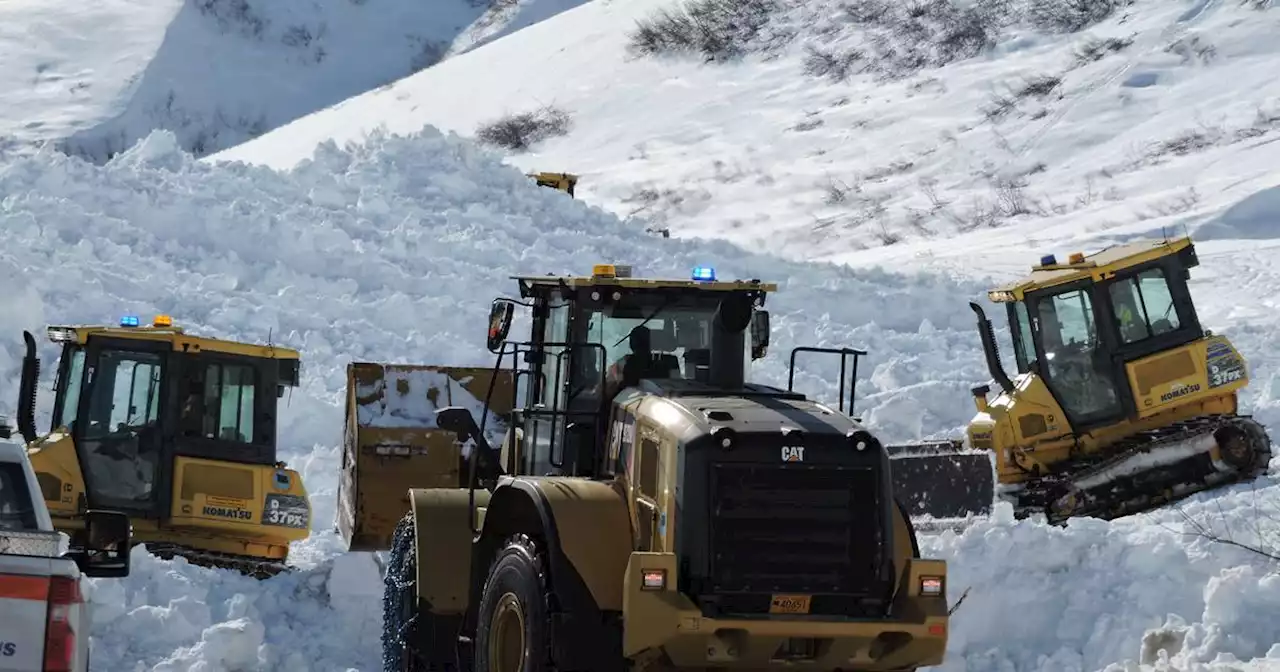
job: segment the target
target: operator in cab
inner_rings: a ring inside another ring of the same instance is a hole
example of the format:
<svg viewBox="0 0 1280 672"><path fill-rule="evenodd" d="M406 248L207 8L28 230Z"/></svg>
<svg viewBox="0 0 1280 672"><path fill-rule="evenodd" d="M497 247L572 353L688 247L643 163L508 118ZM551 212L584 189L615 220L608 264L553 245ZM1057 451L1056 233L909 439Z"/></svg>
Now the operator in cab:
<svg viewBox="0 0 1280 672"><path fill-rule="evenodd" d="M621 390L637 384L643 378L666 378L671 376L673 372L678 372L678 366L667 361L661 354L655 355L652 349L652 338L650 329L642 325L632 329L629 335L630 353L625 354L611 365L606 374L606 398L611 399Z"/></svg>

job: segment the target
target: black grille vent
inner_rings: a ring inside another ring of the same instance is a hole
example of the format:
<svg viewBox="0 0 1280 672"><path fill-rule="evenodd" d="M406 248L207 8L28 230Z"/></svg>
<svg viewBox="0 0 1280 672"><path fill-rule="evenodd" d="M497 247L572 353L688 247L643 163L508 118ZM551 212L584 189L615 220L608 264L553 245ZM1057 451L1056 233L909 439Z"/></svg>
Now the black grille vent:
<svg viewBox="0 0 1280 672"><path fill-rule="evenodd" d="M861 595L878 597L883 585L879 573L885 547L877 474L873 469L823 465L722 463L713 465L711 477L710 588L714 593L788 593Z"/></svg>

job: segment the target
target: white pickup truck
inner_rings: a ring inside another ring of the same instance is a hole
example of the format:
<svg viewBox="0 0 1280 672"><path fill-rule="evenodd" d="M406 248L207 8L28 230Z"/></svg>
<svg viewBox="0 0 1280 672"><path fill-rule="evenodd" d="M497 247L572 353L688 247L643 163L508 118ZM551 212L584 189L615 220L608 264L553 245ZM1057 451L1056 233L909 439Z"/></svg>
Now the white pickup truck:
<svg viewBox="0 0 1280 672"><path fill-rule="evenodd" d="M90 617L81 589L82 576L127 576L132 533L128 518L120 512L87 511L85 521L90 548L71 549L67 535L55 531L24 447L9 440L12 431L0 420L0 672L83 672L88 670Z"/></svg>

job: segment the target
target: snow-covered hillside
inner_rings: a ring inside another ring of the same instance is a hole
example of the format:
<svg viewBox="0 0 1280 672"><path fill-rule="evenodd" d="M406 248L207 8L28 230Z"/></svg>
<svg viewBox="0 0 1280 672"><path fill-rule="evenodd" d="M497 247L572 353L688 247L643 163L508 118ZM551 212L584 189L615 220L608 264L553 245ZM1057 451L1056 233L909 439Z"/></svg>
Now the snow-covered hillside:
<svg viewBox="0 0 1280 672"><path fill-rule="evenodd" d="M303 115L392 82L442 60L547 18L586 0L438 0L426 3L401 0L158 0L151 2L112 0L89 7L27 0L0 2L0 89L5 90L5 110L0 117L0 148L28 147L34 142L53 141L66 151L98 161L131 146L157 127L174 131L183 147L199 155L230 147Z"/></svg>
<svg viewBox="0 0 1280 672"><path fill-rule="evenodd" d="M1230 336L1248 359L1253 382L1242 398L1243 407L1280 433L1280 211L1270 117L1277 12L1227 0L1135 2L1089 31L1131 42L1117 52L1084 50L1081 33L1048 37L1015 27L992 54L876 84L868 74L830 83L804 73L822 62L845 52L854 34L812 27L844 20L823 1L774 18L754 39L776 51L737 62L626 56L627 31L666 2L599 0L546 17L577 3L533 0L495 24L474 22L451 42L458 52L521 25L525 27L387 88L352 99L202 161L180 151L178 137L161 132L103 166L46 149L0 156L0 328L0 371L17 380L21 331L60 321L114 321L122 313L168 313L192 331L273 340L300 348L305 378L280 419L285 460L302 471L316 508L314 536L292 551L302 571L263 582L137 554L131 578L94 581L93 670L378 670L379 588L370 556L344 553L332 530L341 437L343 368L349 359L477 364L491 362L480 338L489 301L512 273L585 272L595 261L631 262L640 273L682 277L695 265L714 264L721 275L775 279L773 354L757 373L785 385L785 351L797 343L861 345L870 351L858 388L858 413L888 440L956 435L973 412L968 388L988 378L968 303L1045 252L1064 254L1185 225L1197 234L1202 267L1193 270L1193 288L1205 326ZM1003 516L921 540L924 552L950 561L952 597L970 591L955 616L945 672L1280 671L1280 622L1268 616L1280 602L1280 460L1256 483L1196 497L1179 508L1107 523L1083 519L1059 529ZM482 121L545 106L563 107L573 118L567 133L504 160L426 124L471 135ZM84 100L78 110L52 90L18 112L66 128L118 114L133 93ZM1078 52L1085 56L1039 104L1031 94L990 124L980 110L1000 84L1065 68ZM528 168L582 172L578 202L534 185L520 173ZM822 359L801 360L800 388L831 400L836 376ZM965 224L1020 195L1044 202L1040 211ZM1202 122L1204 133L1154 155L1143 143L1169 139ZM993 167L1023 170L1026 185L992 188ZM375 136L344 147L380 123L409 137ZM11 413L16 387L0 388L0 413ZM645 203L657 220L618 221ZM135 53L162 48L137 28ZM664 222L678 237L664 240L642 230ZM254 93L222 80L233 100L251 100ZM171 29L194 5L172 5ZM69 41L62 53L92 62ZM52 400L42 385L41 422ZM4 113L9 130L26 122Z"/></svg>
<svg viewBox="0 0 1280 672"><path fill-rule="evenodd" d="M676 5L670 0L586 4L496 43L212 157L290 166L325 138L352 139L377 126L404 133L429 123L470 137L481 123L552 104L572 117L568 134L547 139L510 160L525 169L578 171L580 198L651 227L668 226L673 234L724 238L799 258L868 262L888 245L894 260L948 250L951 236L970 231L1007 230L1000 239L1034 247L1026 231L1059 228L1038 240L1129 225L1154 230L1194 219L1253 192L1280 156L1274 133L1280 120L1280 80L1274 77L1280 13L1268 3L1231 0L1017 1L886 3L874 0L756 1L738 3L748 20L753 7L783 7L749 40L729 30L727 41L747 45L742 59L706 62L700 52L641 56L629 47L635 24ZM1110 17L1094 24L1083 8L1113 8ZM992 45L979 56L963 59L975 41ZM972 17L958 8L977 6Z"/></svg>

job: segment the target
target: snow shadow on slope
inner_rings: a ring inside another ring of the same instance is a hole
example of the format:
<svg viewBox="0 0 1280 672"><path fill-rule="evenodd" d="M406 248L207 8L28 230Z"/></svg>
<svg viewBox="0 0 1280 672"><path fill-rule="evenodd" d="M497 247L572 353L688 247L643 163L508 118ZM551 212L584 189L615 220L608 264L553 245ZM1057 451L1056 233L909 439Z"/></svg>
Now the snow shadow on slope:
<svg viewBox="0 0 1280 672"><path fill-rule="evenodd" d="M1219 215L1199 226L1194 233L1197 240L1250 239L1280 239L1280 186L1273 186L1254 193L1242 199L1226 209Z"/></svg>
<svg viewBox="0 0 1280 672"><path fill-rule="evenodd" d="M199 156L225 149L305 115L406 76L483 42L471 34L479 30L501 35L554 15L574 4L568 0L531 0L522 11L513 12L505 0L447 0L423 4L400 0L368 4L363 0L323 0L313 3L254 0L197 0L185 3L168 27L163 41L119 116L71 135L60 144L63 151L101 163L136 143L155 128L173 131L183 148ZM456 39L477 44L453 46Z"/></svg>

